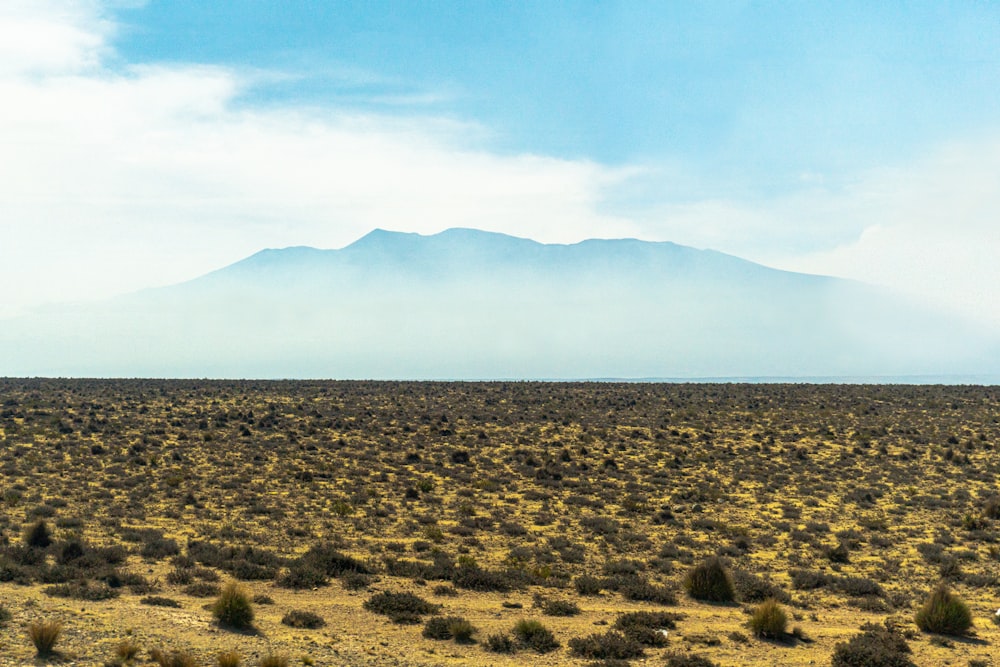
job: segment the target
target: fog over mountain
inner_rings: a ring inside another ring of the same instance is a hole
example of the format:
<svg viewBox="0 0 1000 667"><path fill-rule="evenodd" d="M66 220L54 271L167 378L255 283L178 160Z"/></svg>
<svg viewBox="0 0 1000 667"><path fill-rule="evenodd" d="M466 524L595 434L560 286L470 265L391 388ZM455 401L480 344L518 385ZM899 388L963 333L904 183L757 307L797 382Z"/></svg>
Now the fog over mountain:
<svg viewBox="0 0 1000 667"><path fill-rule="evenodd" d="M775 270L725 254L667 243L632 240L590 240L570 245L558 245L467 229L453 229L431 236L377 230L339 251L300 247L262 251L244 260L184 284L137 293L100 304L54 308L5 323L0 333L0 375L466 379L874 376L993 374L999 371L996 341L961 324L906 303L871 286L837 279Z"/></svg>

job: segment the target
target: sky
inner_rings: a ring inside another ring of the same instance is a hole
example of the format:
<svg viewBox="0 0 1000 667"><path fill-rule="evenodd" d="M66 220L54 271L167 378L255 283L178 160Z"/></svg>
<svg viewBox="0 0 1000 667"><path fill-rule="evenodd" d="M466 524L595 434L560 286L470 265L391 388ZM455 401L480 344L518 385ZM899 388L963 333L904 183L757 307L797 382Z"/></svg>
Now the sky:
<svg viewBox="0 0 1000 667"><path fill-rule="evenodd" d="M58 303L93 300L190 279L272 246L343 247L374 228L430 233L461 225L565 244L592 237L664 240L726 252L780 268L841 276L882 285L1000 330L1000 61L1000 4L983 2L474 2L103 0L0 0L0 319Z"/></svg>

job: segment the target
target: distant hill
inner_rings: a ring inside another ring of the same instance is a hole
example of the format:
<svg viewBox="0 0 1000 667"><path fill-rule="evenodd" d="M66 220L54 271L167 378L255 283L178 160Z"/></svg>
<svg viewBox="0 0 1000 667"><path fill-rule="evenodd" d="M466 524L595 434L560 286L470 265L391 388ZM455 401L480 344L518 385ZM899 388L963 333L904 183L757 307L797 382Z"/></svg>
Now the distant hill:
<svg viewBox="0 0 1000 667"><path fill-rule="evenodd" d="M833 278L780 271L725 254L667 243L620 239L558 245L467 229L453 229L431 236L376 230L339 251L299 247L265 251L181 285L136 293L95 306L55 309L7 323L0 332L0 375L227 377L449 378L629 378L674 377L943 375L998 372L996 344L952 321L908 304L873 287Z"/></svg>

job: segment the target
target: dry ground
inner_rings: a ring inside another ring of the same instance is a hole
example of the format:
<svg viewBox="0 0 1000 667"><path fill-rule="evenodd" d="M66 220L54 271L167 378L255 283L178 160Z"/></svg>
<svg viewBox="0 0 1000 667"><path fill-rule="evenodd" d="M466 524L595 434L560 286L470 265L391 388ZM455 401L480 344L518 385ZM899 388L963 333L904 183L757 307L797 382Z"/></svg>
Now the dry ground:
<svg viewBox="0 0 1000 667"><path fill-rule="evenodd" d="M663 610L682 615L663 647L650 647L630 664L662 665L670 651L703 655L719 665L829 665L837 643L856 635L862 623L891 621L906 635L915 665L1000 665L1000 627L990 621L1000 604L999 389L978 387L481 383L236 382L0 380L0 601L11 617L0 628L0 664L100 665L113 659L116 645L129 637L142 649L135 664L148 664L148 649L182 650L209 666L220 651L235 648L251 666L268 653L285 654L293 665L586 664L569 647L570 639L608 630L622 611ZM477 626L474 644L422 638L422 624L397 624L362 607L379 591L410 591ZM975 617L972 637L942 637L919 632L912 617L931 589L942 580L967 602ZM693 566L718 554L736 578L739 600L727 606L697 602L684 593L682 582ZM234 579L271 604L255 603L255 631L237 633L212 622L213 587ZM808 641L757 640L746 626L749 611L763 594L778 595ZM487 651L488 636L509 631L521 619L539 619L562 645L551 653ZM64 622L58 656L38 661L24 628L38 618ZM291 628L280 622L290 610L312 611L326 622L320 629ZM32 549L24 546L26 531L43 520L53 543ZM582 612L565 618L545 614L545 600L574 601ZM594 576L599 595L580 595L577 583ZM148 596L168 597L177 607L143 605Z"/></svg>

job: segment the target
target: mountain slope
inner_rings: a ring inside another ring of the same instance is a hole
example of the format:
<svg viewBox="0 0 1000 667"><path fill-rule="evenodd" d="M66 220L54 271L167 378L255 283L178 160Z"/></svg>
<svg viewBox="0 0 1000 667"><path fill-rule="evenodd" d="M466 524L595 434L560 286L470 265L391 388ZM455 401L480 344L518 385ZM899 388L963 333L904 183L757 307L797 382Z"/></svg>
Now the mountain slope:
<svg viewBox="0 0 1000 667"><path fill-rule="evenodd" d="M951 323L897 301L870 287L837 279L778 271L718 252L633 240L592 240L570 245L547 245L516 237L454 228L431 237L377 230L339 251L300 247L262 251L233 265L181 285L142 292L95 307L67 309L12 323L0 334L0 375L38 375L399 378L530 378L895 375L994 372L983 367L990 346Z"/></svg>

